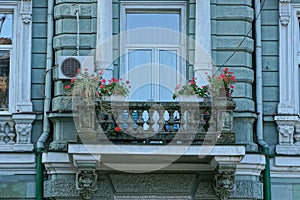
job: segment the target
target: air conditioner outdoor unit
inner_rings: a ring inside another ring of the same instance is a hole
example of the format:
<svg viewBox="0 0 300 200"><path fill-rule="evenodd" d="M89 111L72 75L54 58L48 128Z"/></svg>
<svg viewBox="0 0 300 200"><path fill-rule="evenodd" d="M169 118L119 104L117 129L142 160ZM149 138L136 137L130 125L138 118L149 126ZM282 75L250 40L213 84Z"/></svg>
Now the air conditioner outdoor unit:
<svg viewBox="0 0 300 200"><path fill-rule="evenodd" d="M90 74L94 72L94 57L92 56L60 56L59 59L59 79L72 79L72 78L77 76L78 69L80 69L82 72L86 70L84 69L89 69L86 71Z"/></svg>

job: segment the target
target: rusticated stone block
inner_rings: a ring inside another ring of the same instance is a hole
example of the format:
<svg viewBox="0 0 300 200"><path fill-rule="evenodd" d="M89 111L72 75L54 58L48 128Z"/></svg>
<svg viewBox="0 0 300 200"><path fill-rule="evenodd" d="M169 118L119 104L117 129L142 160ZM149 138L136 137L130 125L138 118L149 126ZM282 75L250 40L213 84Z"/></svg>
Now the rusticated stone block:
<svg viewBox="0 0 300 200"><path fill-rule="evenodd" d="M124 194L128 193L132 194L136 193L159 194L166 194L166 195L175 193L178 194L190 194L192 190L194 183L196 179L196 174L110 174L109 176L116 191L116 193Z"/></svg>
<svg viewBox="0 0 300 200"><path fill-rule="evenodd" d="M242 199L263 199L263 185L261 182L248 180L236 180L235 183L235 189L231 197L233 198Z"/></svg>

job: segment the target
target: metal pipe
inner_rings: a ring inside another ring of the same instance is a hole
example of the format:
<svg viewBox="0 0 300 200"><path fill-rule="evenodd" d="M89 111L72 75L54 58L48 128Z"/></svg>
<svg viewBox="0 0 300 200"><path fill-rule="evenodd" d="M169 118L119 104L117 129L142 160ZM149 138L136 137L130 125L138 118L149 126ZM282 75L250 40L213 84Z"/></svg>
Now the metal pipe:
<svg viewBox="0 0 300 200"><path fill-rule="evenodd" d="M77 29L77 36L76 40L77 40L76 46L76 50L77 56L79 56L79 52L80 38L80 30L79 21L80 23L79 18L79 12L77 9L75 12L76 17Z"/></svg>
<svg viewBox="0 0 300 200"><path fill-rule="evenodd" d="M262 48L261 43L262 39L261 37L262 33L261 28L261 1L259 0L255 0L254 8L255 16L255 50L256 72L256 107L258 114L257 120L256 135L258 140L258 144L263 147L263 152L265 155L266 160L265 169L263 173L264 183L264 199L267 200L271 200L271 191L270 170L270 165L269 148L268 144L264 141L263 134L264 136L263 129L263 83L262 78L263 80L262 67Z"/></svg>
<svg viewBox="0 0 300 200"><path fill-rule="evenodd" d="M270 171L270 163L269 148L267 147L263 147L263 152L265 155L266 161L265 165L265 169L263 173L264 190L264 200L269 200L273 199L271 197L271 188Z"/></svg>
<svg viewBox="0 0 300 200"><path fill-rule="evenodd" d="M49 120L47 114L47 113L50 109L51 101L52 78L51 78L53 58L52 46L53 46L52 42L53 38L53 18L54 0L48 0L47 23L47 54L46 62L45 89L44 106L43 115L43 131L37 142L37 150L36 148L37 153L36 174L36 200L42 200L43 198L43 174L42 157L42 153L45 147L45 142L49 136L50 132L50 127Z"/></svg>

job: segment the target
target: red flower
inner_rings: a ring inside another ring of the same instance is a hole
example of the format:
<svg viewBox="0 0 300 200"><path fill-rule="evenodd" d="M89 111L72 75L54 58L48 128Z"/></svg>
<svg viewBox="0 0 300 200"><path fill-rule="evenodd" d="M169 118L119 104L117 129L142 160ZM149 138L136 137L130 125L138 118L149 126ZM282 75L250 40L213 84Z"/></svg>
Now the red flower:
<svg viewBox="0 0 300 200"><path fill-rule="evenodd" d="M105 79L101 79L101 83L106 83L106 80Z"/></svg>
<svg viewBox="0 0 300 200"><path fill-rule="evenodd" d="M230 69L226 67L224 70L224 71L228 71Z"/></svg>
<svg viewBox="0 0 300 200"><path fill-rule="evenodd" d="M100 87L102 90L105 86L101 84Z"/></svg>
<svg viewBox="0 0 300 200"><path fill-rule="evenodd" d="M232 76L231 78L234 82L235 80L235 76Z"/></svg>
<svg viewBox="0 0 300 200"><path fill-rule="evenodd" d="M234 85L230 85L230 88L233 89L234 89Z"/></svg>
<svg viewBox="0 0 300 200"><path fill-rule="evenodd" d="M81 68L77 69L77 73L80 73L81 70L79 69Z"/></svg>
<svg viewBox="0 0 300 200"><path fill-rule="evenodd" d="M115 127L115 131L118 132L122 129L119 127Z"/></svg>
<svg viewBox="0 0 300 200"><path fill-rule="evenodd" d="M83 69L86 71L87 71L90 69L88 68Z"/></svg>
<svg viewBox="0 0 300 200"><path fill-rule="evenodd" d="M71 79L71 83L75 82L76 81L76 77L75 77Z"/></svg>
<svg viewBox="0 0 300 200"><path fill-rule="evenodd" d="M130 84L130 83L127 79L126 84Z"/></svg>
<svg viewBox="0 0 300 200"><path fill-rule="evenodd" d="M63 88L68 89L72 88L71 87L70 85L67 85Z"/></svg>

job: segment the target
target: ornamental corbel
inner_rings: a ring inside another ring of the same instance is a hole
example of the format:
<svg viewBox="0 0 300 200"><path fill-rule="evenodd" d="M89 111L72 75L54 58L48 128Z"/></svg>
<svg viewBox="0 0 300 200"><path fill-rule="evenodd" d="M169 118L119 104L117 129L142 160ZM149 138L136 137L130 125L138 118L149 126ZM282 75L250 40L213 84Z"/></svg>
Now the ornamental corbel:
<svg viewBox="0 0 300 200"><path fill-rule="evenodd" d="M97 175L95 172L95 170L81 170L76 173L76 188L79 192L82 198L85 199L91 199L93 194L98 190L97 183Z"/></svg>
<svg viewBox="0 0 300 200"><path fill-rule="evenodd" d="M293 140L294 134L294 126L292 125L280 125L278 126L279 136L279 144L282 145L292 145L294 142L294 138Z"/></svg>
<svg viewBox="0 0 300 200"><path fill-rule="evenodd" d="M290 4L291 0L280 0L280 4L279 6L280 10L279 13L280 17L280 21L281 25L285 26L288 25L290 18Z"/></svg>
<svg viewBox="0 0 300 200"><path fill-rule="evenodd" d="M231 195L234 190L234 186L235 178L234 171L223 171L225 172L220 172L214 175L214 185L213 185L215 192L216 196L217 196L222 200L227 200Z"/></svg>
<svg viewBox="0 0 300 200"><path fill-rule="evenodd" d="M236 165L241 161L242 157L243 156L215 156L213 160L211 162L211 166L215 166L215 172L216 172L213 179L213 186L216 196L217 196L222 200L226 200L230 197L234 190L235 179Z"/></svg>
<svg viewBox="0 0 300 200"><path fill-rule="evenodd" d="M33 145L31 142L31 136L32 128L32 124L36 117L36 115L32 114L28 114L15 113L12 117L15 123L16 139L16 143L13 147L17 150L28 151L32 151L33 149Z"/></svg>
<svg viewBox="0 0 300 200"><path fill-rule="evenodd" d="M22 20L24 24L29 24L31 22L32 18L32 1L30 0L22 0L21 3L21 14Z"/></svg>

